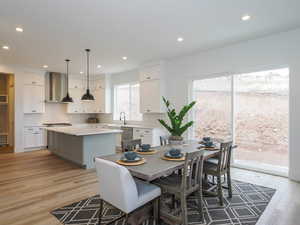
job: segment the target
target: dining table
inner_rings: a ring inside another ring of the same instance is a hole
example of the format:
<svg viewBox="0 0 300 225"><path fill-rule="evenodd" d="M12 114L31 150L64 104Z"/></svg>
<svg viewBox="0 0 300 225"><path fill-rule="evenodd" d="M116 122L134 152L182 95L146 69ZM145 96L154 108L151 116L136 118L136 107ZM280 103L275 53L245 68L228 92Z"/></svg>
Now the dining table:
<svg viewBox="0 0 300 225"><path fill-rule="evenodd" d="M131 172L132 176L143 180L149 182L161 177L166 176L184 167L184 161L171 161L163 159L164 154L168 151L174 146L170 145L164 145L166 146L153 147L152 149L156 150L156 153L149 155L141 155L145 160L145 164L134 166L132 165L128 166L124 166ZM187 153L197 151L203 151L204 160L206 159L217 156L219 152L218 148L212 150L208 150L204 148L200 148L199 149L200 145L199 141L192 140L184 141L184 144L180 145L180 148L183 153ZM118 153L110 155L97 157L99 158L111 161L116 162L122 157L123 153Z"/></svg>

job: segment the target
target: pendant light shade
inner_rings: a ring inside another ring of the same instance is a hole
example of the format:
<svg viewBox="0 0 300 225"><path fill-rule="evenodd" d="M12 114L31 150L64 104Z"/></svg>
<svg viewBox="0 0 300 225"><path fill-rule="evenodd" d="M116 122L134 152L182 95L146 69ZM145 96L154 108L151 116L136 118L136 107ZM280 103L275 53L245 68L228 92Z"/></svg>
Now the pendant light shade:
<svg viewBox="0 0 300 225"><path fill-rule="evenodd" d="M87 49L85 50L87 54L87 88L86 93L82 96L81 100L86 101L92 101L94 100L94 96L90 93L89 86L89 57L90 49Z"/></svg>
<svg viewBox="0 0 300 225"><path fill-rule="evenodd" d="M67 103L72 103L73 101L74 100L70 97L69 92L69 64L70 60L68 59L65 60L66 62L67 67L66 72L67 76L66 77L67 79L66 80L67 86L66 84L67 88L67 94L62 100L62 102Z"/></svg>

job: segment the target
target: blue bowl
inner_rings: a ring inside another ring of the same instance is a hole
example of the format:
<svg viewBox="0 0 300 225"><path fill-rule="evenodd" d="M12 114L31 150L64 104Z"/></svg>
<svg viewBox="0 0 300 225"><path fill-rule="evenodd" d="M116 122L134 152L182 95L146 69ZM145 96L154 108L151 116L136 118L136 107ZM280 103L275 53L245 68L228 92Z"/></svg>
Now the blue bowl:
<svg viewBox="0 0 300 225"><path fill-rule="evenodd" d="M208 141L204 143L206 147L213 147L214 145L215 144L211 141Z"/></svg>
<svg viewBox="0 0 300 225"><path fill-rule="evenodd" d="M169 152L170 156L175 157L180 155L181 154L181 150L179 149L173 149L169 150Z"/></svg>
<svg viewBox="0 0 300 225"><path fill-rule="evenodd" d="M149 151L151 147L150 144L142 144L141 147L142 151Z"/></svg>
<svg viewBox="0 0 300 225"><path fill-rule="evenodd" d="M125 151L124 155L127 160L133 160L138 156L136 152L130 151L126 152Z"/></svg>
<svg viewBox="0 0 300 225"><path fill-rule="evenodd" d="M211 138L209 137L203 137L203 141L206 142L212 141L211 140Z"/></svg>

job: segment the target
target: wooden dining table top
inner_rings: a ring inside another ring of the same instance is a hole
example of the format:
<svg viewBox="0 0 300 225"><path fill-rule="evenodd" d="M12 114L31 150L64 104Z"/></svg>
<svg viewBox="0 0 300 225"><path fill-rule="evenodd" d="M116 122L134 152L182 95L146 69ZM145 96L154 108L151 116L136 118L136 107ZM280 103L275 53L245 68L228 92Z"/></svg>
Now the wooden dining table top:
<svg viewBox="0 0 300 225"><path fill-rule="evenodd" d="M156 154L150 155L141 155L146 161L144 164L136 166L125 166L130 172L134 177L148 181L152 181L158 178L169 174L175 171L184 167L184 161L170 161L162 159L163 154L170 149L170 145L155 147L153 149L157 150ZM220 150L209 150L199 149L200 144L196 141L186 141L186 143L181 146L182 152L186 153L190 152L199 151L203 151L204 159L207 159L216 156ZM114 162L120 159L123 153L117 153L115 154L106 156L96 157Z"/></svg>

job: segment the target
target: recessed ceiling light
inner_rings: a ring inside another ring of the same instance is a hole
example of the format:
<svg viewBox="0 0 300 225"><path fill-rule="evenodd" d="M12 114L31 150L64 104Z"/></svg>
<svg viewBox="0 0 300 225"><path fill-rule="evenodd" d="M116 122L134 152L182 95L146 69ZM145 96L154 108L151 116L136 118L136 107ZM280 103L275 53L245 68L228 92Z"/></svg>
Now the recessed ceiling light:
<svg viewBox="0 0 300 225"><path fill-rule="evenodd" d="M23 28L20 27L16 27L16 31L19 32L23 32Z"/></svg>
<svg viewBox="0 0 300 225"><path fill-rule="evenodd" d="M1 47L4 48L2 49L9 50L9 46L5 46L7 45Z"/></svg>
<svg viewBox="0 0 300 225"><path fill-rule="evenodd" d="M43 65L43 68L48 68L48 65Z"/></svg>
<svg viewBox="0 0 300 225"><path fill-rule="evenodd" d="M123 60L127 60L127 57L125 56L122 57Z"/></svg>
<svg viewBox="0 0 300 225"><path fill-rule="evenodd" d="M101 68L102 66L101 65L97 65L97 68Z"/></svg>
<svg viewBox="0 0 300 225"><path fill-rule="evenodd" d="M182 37L178 37L177 40L179 42L183 42L184 39Z"/></svg>
<svg viewBox="0 0 300 225"><path fill-rule="evenodd" d="M80 74L83 74L82 70L81 72L80 70Z"/></svg>
<svg viewBox="0 0 300 225"><path fill-rule="evenodd" d="M246 21L250 20L251 18L251 16L247 14L243 16L242 15L241 20Z"/></svg>

